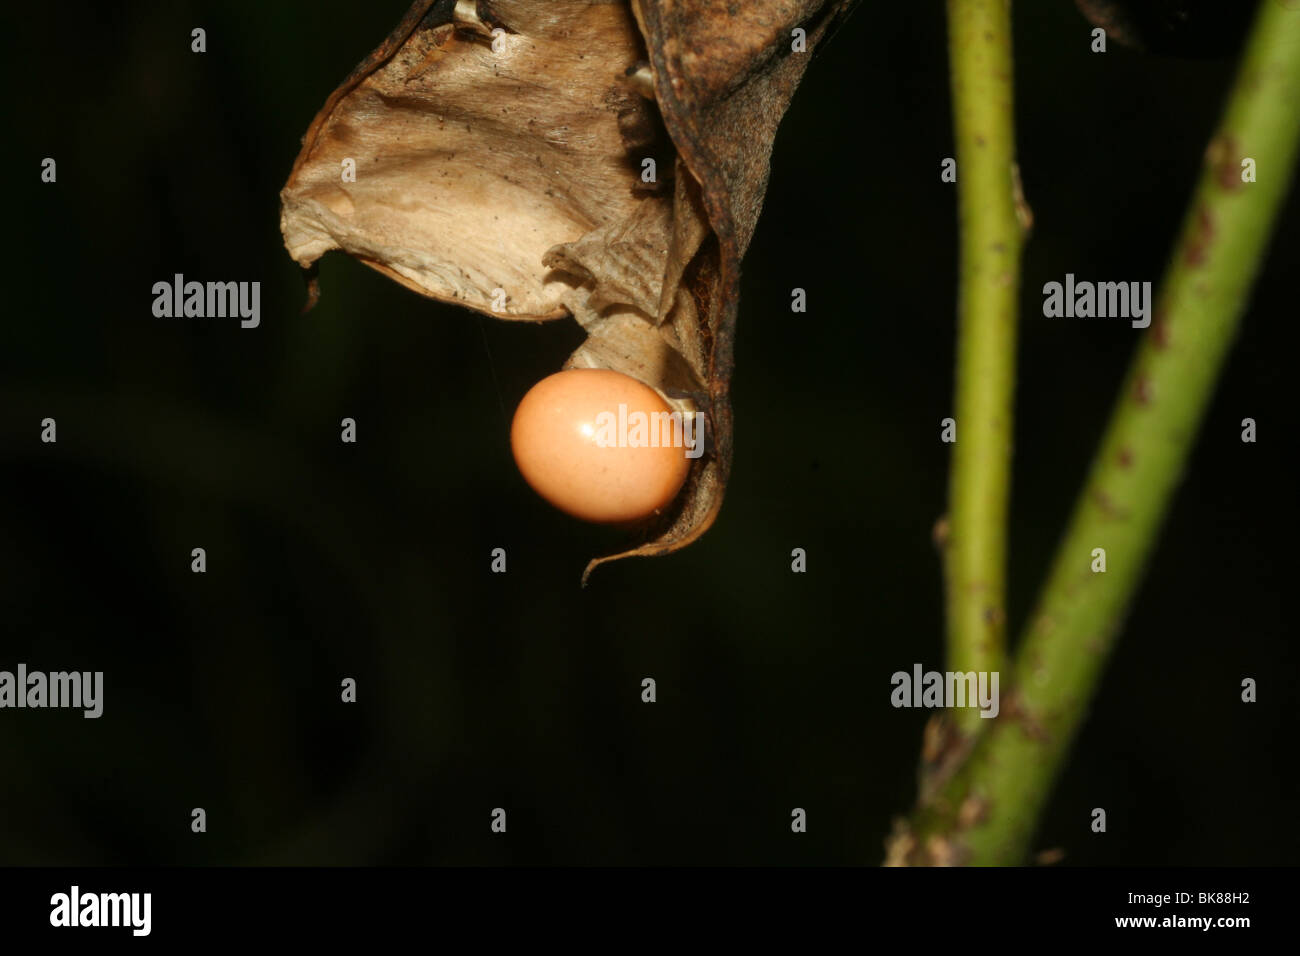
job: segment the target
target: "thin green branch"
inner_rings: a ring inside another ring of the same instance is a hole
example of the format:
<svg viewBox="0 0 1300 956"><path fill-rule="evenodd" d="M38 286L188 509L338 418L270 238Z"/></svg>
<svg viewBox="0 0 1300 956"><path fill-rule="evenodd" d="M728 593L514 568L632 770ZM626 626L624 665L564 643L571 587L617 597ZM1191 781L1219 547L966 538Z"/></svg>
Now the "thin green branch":
<svg viewBox="0 0 1300 956"><path fill-rule="evenodd" d="M1006 527L1009 490L1020 250L1023 241L1014 153L1012 42L1009 0L949 0L947 7L957 168L960 239L955 421L957 439L953 449L945 559L948 668L959 672L1000 670L1004 648Z"/></svg>
<svg viewBox="0 0 1300 956"><path fill-rule="evenodd" d="M1261 4L1225 114L1206 154L1204 167L1156 303L1153 324L1144 335L1017 658L1010 693L1004 694L1000 715L949 779L935 781L911 822L894 836L889 853L891 862L1001 864L1024 861L1042 804L1084 715L1178 481L1263 258L1274 223L1295 170L1300 131L1300 7L1269 1ZM1094 573L1092 551L1106 549L1107 571ZM1253 159L1257 182L1243 182L1243 163Z"/></svg>

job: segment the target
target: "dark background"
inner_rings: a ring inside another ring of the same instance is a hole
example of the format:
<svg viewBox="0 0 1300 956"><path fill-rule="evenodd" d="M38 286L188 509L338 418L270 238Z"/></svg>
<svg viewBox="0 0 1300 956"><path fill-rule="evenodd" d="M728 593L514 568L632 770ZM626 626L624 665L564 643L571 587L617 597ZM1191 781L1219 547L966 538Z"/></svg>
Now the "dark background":
<svg viewBox="0 0 1300 956"><path fill-rule="evenodd" d="M96 722L71 711L0 711L0 863L878 863L891 818L911 806L924 711L891 709L889 674L916 663L942 669L941 573L930 530L944 509L948 455L938 424L952 409L956 192L938 179L941 158L952 155L942 4L864 4L815 59L777 140L767 205L745 265L734 387L737 458L719 521L696 545L668 558L619 562L579 589L581 568L617 536L570 522L531 494L510 460L507 417L529 385L558 367L581 336L575 323L507 324L423 299L337 252L321 261L321 305L300 317L304 281L280 243L277 197L309 122L330 91L398 22L404 2L5 5L7 281L0 337L0 668L104 670L105 715ZM1292 195L1152 566L1035 842L1075 863L1275 864L1298 859L1294 625L1296 515L1291 471L1300 196ZM1010 633L1024 622L1138 334L1123 321L1043 320L1040 287L1050 279L1158 280L1233 71L1234 61L1088 52L1090 26L1066 0L1015 5L1018 149L1036 228L1026 249L1011 540ZM199 280L262 281L262 322L153 318L151 285L178 272ZM508 549L509 573L489 574L491 548ZM358 444L339 443L341 417L358 419ZM491 808L508 809L508 835L489 833ZM809 313L789 313L793 286L808 289ZM1259 704L1239 702L1244 676L1259 680ZM808 549L808 574L789 572L791 548ZM1244 416L1260 422L1257 445L1238 440ZM339 702L342 678L358 679L359 703ZM789 832L793 806L808 809L808 833ZM38 440L43 417L58 419L58 444ZM190 573L191 548L207 548L208 573ZM1090 810L1107 808L1109 832L1090 833ZM38 180L44 156L57 158L58 184ZM194 26L207 29L208 53L189 52ZM640 703L644 676L658 680L658 703ZM190 833L190 808L202 806L209 832Z"/></svg>

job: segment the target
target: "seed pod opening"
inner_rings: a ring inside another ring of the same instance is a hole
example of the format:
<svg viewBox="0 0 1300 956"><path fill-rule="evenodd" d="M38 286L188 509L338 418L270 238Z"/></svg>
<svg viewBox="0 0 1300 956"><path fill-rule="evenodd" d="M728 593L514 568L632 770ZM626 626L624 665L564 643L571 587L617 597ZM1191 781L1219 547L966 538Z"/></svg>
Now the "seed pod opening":
<svg viewBox="0 0 1300 956"><path fill-rule="evenodd" d="M671 552L693 541L711 525L721 504L731 460L730 381L739 266L761 208L774 132L814 47L852 0L767 0L728 6L701 0L419 0L382 44L331 94L310 126L282 194L281 226L290 255L306 269L330 249L343 250L424 296L461 304L502 319L557 319L572 315L588 335L564 367L613 370L653 386L674 409L705 421L707 452L692 462L683 490L630 548L591 561L585 574L606 559Z"/></svg>

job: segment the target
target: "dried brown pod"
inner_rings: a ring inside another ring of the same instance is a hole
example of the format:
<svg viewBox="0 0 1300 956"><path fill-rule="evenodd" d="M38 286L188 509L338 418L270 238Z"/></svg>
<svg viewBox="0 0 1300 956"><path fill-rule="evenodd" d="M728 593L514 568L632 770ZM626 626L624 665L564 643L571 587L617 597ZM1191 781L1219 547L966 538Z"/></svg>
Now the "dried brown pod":
<svg viewBox="0 0 1300 956"><path fill-rule="evenodd" d="M713 522L721 505L733 450L729 400L740 263L753 233L766 189L773 137L812 52L854 0L432 0L419 0L376 50L331 94L310 126L282 194L282 229L289 252L305 269L332 248L343 250L424 296L461 304L499 318L537 320L572 316L588 335L564 366L614 369L652 385L680 412L704 416L708 446L673 505L644 529L641 543L591 561L583 578L604 560L669 553L695 541Z"/></svg>

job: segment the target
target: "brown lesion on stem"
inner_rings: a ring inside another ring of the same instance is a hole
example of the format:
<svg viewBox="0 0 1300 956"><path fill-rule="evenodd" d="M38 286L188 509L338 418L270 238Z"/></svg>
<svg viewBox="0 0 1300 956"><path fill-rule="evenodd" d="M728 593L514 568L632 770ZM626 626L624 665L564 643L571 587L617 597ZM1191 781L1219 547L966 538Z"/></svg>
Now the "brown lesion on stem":
<svg viewBox="0 0 1300 956"><path fill-rule="evenodd" d="M1189 267L1198 268L1204 264L1208 255L1208 250L1215 236L1215 226L1213 216L1205 206L1199 206L1195 214L1193 232L1185 252L1185 261Z"/></svg>
<svg viewBox="0 0 1300 956"><path fill-rule="evenodd" d="M1150 332L1153 345L1157 350L1163 350L1169 347L1170 341L1170 333L1167 308L1162 304L1156 308Z"/></svg>
<svg viewBox="0 0 1300 956"><path fill-rule="evenodd" d="M1021 694L1013 687L1002 698L1000 719L1005 718L1018 726L1023 736L1037 743L1045 745L1050 742L1051 736L1041 715L1030 710L1026 705Z"/></svg>
<svg viewBox="0 0 1300 956"><path fill-rule="evenodd" d="M921 761L918 771L918 788L922 805L930 802L968 757L974 742L974 735L967 733L949 715L941 713L933 716L928 720L923 731Z"/></svg>
<svg viewBox="0 0 1300 956"><path fill-rule="evenodd" d="M1147 374L1144 372L1138 375L1134 388L1134 398L1138 405L1142 406L1146 406L1150 405L1154 398L1154 388L1150 379Z"/></svg>
<svg viewBox="0 0 1300 956"><path fill-rule="evenodd" d="M1112 520L1122 520L1128 517L1128 512L1116 505L1110 495L1105 490L1099 489L1093 493L1093 500L1097 507L1106 518Z"/></svg>
<svg viewBox="0 0 1300 956"><path fill-rule="evenodd" d="M988 816L988 801L980 795L970 794L962 802L958 811L957 821L960 828L964 830L969 829L985 821Z"/></svg>
<svg viewBox="0 0 1300 956"><path fill-rule="evenodd" d="M1244 186L1241 176L1241 162L1244 158L1241 154L1237 143L1233 137L1225 135L1214 138L1207 147L1205 158L1206 165L1212 170L1215 183L1224 190L1231 192L1239 190Z"/></svg>
<svg viewBox="0 0 1300 956"><path fill-rule="evenodd" d="M953 866L968 863L971 855L967 840L970 833L986 825L994 809L990 796L971 782L949 786L963 770L988 731L964 734L944 715L937 715L927 723L923 739L922 762L916 814L910 819L896 818L886 844L885 866ZM989 725L1009 722L1015 726L1004 731L1020 733L1037 747L1050 748L1052 737L1041 716L1029 711L1015 687L1002 694L1000 715Z"/></svg>

